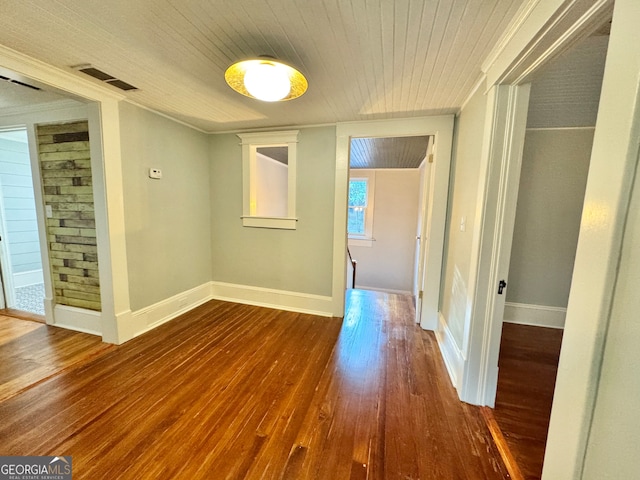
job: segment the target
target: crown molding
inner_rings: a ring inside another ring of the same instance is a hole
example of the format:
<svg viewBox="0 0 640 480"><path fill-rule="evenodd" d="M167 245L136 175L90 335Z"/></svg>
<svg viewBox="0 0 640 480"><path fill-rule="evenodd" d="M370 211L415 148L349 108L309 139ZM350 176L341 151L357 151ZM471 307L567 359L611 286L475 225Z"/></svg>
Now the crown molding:
<svg viewBox="0 0 640 480"><path fill-rule="evenodd" d="M529 0L521 6L518 12L497 43L487 56L481 66L482 71L485 73L494 65L497 60L503 53L529 18L541 0Z"/></svg>

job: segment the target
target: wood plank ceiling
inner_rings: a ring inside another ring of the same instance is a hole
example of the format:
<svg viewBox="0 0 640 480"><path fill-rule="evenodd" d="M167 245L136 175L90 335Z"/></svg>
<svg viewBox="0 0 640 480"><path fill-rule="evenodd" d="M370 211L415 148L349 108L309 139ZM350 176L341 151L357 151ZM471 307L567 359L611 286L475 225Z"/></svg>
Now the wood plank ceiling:
<svg viewBox="0 0 640 480"><path fill-rule="evenodd" d="M349 121L408 117L456 112L481 77L481 64L525 0L348 0L237 0L233 1L173 0L2 0L0 7L0 44L81 76L70 67L87 63L139 88L126 94L127 99L209 132L289 125L306 125ZM272 55L296 66L309 78L309 91L297 100L275 104L254 101L231 91L224 81L224 70L234 61L263 54Z"/></svg>
<svg viewBox="0 0 640 480"><path fill-rule="evenodd" d="M418 168L424 159L426 155L429 138L428 136L417 136L413 137L377 138L355 138L351 140L350 157L350 168L355 169L361 169L368 168L372 169L385 168Z"/></svg>

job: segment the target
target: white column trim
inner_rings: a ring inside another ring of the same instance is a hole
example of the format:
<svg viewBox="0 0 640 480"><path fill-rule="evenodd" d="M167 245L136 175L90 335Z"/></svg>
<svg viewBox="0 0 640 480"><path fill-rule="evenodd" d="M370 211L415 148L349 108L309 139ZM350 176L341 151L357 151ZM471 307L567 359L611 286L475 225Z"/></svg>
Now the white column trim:
<svg viewBox="0 0 640 480"><path fill-rule="evenodd" d="M499 280L507 279L523 148L530 86L505 86L492 87L488 100L485 139L481 161L481 179L478 191L477 210L472 243L473 247L468 289L471 305L467 312L464 339L468 340L467 359L459 392L460 399L472 404L494 406L497 385L498 360L505 295L497 296L497 287Z"/></svg>
<svg viewBox="0 0 640 480"><path fill-rule="evenodd" d="M583 478L583 471L595 405L599 387L605 340L608 330L622 244L631 194L632 183L639 164L640 136L640 50L628 46L640 44L640 4L635 0L616 0L594 138L580 231L570 293L542 478L546 480ZM595 438L590 441L596 444L603 440Z"/></svg>

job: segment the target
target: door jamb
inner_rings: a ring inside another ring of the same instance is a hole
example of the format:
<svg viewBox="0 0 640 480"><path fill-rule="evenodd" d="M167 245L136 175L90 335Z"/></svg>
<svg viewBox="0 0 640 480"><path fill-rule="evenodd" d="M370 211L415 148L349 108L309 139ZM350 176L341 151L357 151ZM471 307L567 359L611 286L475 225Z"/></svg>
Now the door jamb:
<svg viewBox="0 0 640 480"><path fill-rule="evenodd" d="M528 108L530 85L520 86L505 85L493 87L488 98L487 120L485 136L489 139L483 150L481 170L487 173L479 188L478 205L482 206L481 222L474 232L474 250L472 258L477 260L470 270L476 273L470 280L469 291L473 299L469 321L465 321L465 337L468 341L467 358L463 368L463 375L459 395L462 400L474 404L494 406L498 373L498 358L505 296L497 296L498 280L507 278L513 232Z"/></svg>
<svg viewBox="0 0 640 480"><path fill-rule="evenodd" d="M427 241L425 258L426 264L425 296L422 303L428 310L427 316L423 316L422 328L433 330L437 327L443 251L452 145L454 115L439 116L405 119L338 123L336 130L336 166L335 187L332 297L333 301L333 316L344 317L346 277L345 265L347 257L347 208L350 140L353 137L373 137L434 136L434 156L433 171L434 181L432 223L431 234Z"/></svg>

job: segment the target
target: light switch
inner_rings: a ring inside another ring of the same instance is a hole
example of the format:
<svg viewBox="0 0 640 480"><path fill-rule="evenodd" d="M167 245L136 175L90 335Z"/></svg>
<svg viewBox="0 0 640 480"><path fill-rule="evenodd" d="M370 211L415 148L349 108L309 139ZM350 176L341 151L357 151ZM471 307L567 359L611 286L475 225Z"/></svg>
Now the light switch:
<svg viewBox="0 0 640 480"><path fill-rule="evenodd" d="M46 205L45 206L45 213L47 218L51 218L53 217L52 206L48 204Z"/></svg>
<svg viewBox="0 0 640 480"><path fill-rule="evenodd" d="M162 177L162 173L161 169L155 168L150 168L149 171L149 178L156 179L161 179Z"/></svg>
<svg viewBox="0 0 640 480"><path fill-rule="evenodd" d="M466 218L467 217L463 216L460 221L460 230L461 232L465 232L466 230Z"/></svg>

